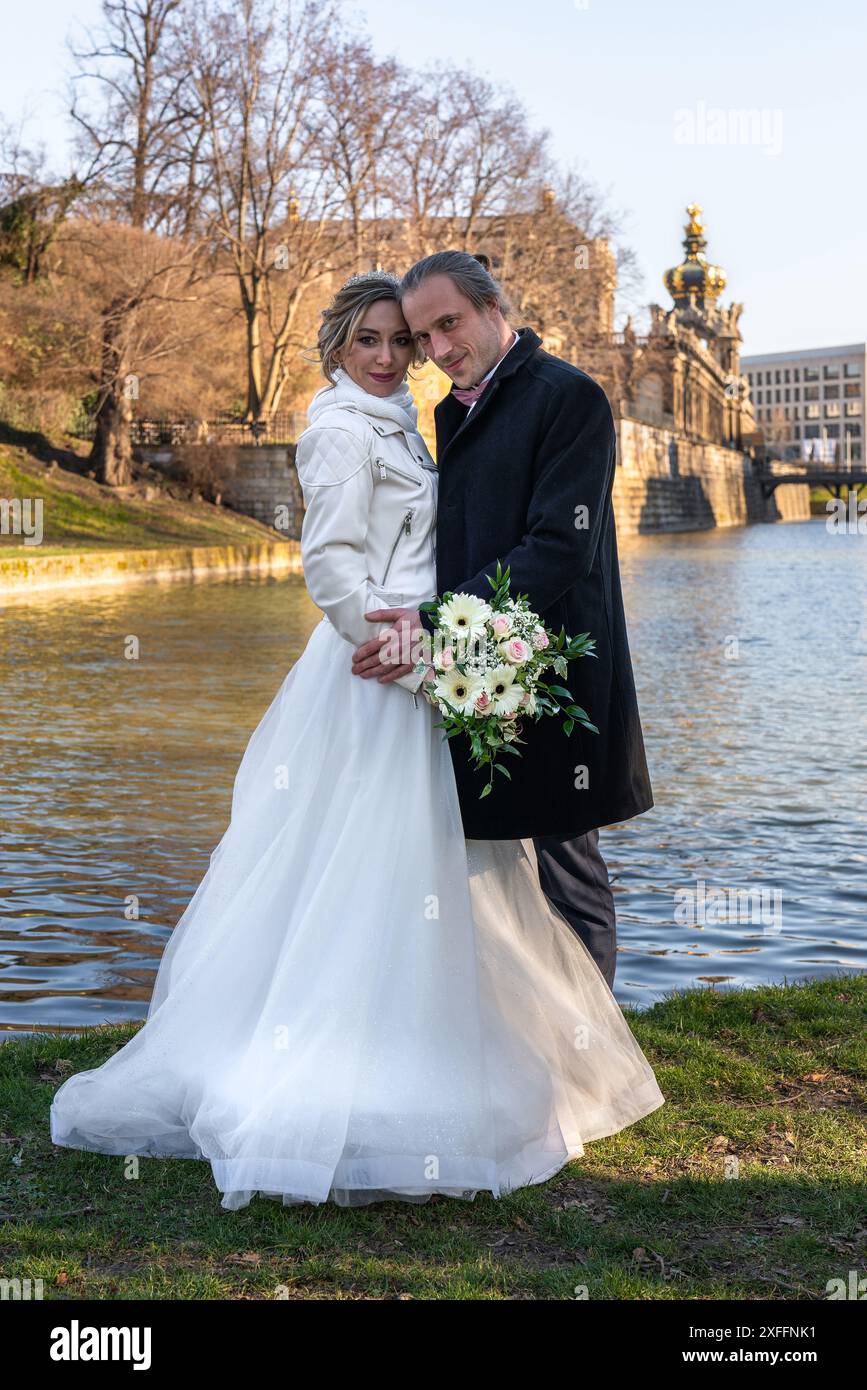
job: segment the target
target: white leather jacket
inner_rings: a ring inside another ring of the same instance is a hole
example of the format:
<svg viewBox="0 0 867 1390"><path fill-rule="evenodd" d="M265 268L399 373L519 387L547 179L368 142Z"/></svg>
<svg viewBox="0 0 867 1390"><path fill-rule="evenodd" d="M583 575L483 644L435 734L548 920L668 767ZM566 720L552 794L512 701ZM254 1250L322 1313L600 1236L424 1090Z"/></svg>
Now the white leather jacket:
<svg viewBox="0 0 867 1390"><path fill-rule="evenodd" d="M301 553L306 584L311 598L353 649L389 628L390 623L366 621L364 612L385 607L416 607L436 594L435 529L438 475L436 465L417 429L417 410L406 382L388 397L373 397L338 368L335 385L321 388L308 408L309 427L299 436L295 462L306 506L301 535ZM399 685L415 693L425 673L410 673L386 684Z"/></svg>

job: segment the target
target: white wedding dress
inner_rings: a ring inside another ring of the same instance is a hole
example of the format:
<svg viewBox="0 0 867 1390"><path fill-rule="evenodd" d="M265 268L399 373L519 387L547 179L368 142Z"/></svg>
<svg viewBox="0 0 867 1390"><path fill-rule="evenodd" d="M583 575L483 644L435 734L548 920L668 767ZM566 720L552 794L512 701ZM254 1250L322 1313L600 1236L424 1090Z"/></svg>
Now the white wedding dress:
<svg viewBox="0 0 867 1390"><path fill-rule="evenodd" d="M113 1154L196 1158L209 1162L225 1209L243 1208L257 1192L284 1201L356 1205L385 1198L422 1202L435 1193L471 1199L480 1190L497 1195L550 1177L594 1139L616 1133L665 1103L657 1082L597 965L539 887L532 841L465 841L449 748L436 724L440 717L422 696L352 675L350 644L323 617L249 740L235 779L229 825L163 953L146 1021L135 1037L99 1067L70 1076L54 1095L50 1123L54 1144ZM434 592L433 569L419 576L419 595Z"/></svg>

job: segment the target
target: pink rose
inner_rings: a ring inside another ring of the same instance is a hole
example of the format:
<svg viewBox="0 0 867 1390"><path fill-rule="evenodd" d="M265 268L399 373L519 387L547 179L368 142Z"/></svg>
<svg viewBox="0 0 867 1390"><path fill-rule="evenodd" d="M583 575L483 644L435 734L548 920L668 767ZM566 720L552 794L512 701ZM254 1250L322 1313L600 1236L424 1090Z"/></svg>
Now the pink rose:
<svg viewBox="0 0 867 1390"><path fill-rule="evenodd" d="M536 650L541 650L546 648L550 645L548 635L543 628L538 628L534 630L531 641L533 646Z"/></svg>
<svg viewBox="0 0 867 1390"><path fill-rule="evenodd" d="M497 637L504 637L511 631L512 625L511 619L506 614L496 614L491 621L491 626L494 633Z"/></svg>
<svg viewBox="0 0 867 1390"><path fill-rule="evenodd" d="M440 669L447 670L455 666L455 661L453 649L451 646L444 648L439 658L439 665Z"/></svg>
<svg viewBox="0 0 867 1390"><path fill-rule="evenodd" d="M527 643L519 638L511 638L500 646L505 659L510 663L517 665L525 663L531 657L531 650Z"/></svg>
<svg viewBox="0 0 867 1390"><path fill-rule="evenodd" d="M476 698L474 706L477 712L484 714L488 713L492 702L489 692L485 690L480 693Z"/></svg>

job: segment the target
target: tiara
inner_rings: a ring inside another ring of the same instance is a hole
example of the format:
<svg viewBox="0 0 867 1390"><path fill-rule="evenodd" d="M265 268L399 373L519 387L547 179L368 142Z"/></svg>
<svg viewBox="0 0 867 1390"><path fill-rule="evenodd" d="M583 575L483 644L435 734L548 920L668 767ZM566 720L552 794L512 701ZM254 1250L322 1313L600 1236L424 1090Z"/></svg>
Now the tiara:
<svg viewBox="0 0 867 1390"><path fill-rule="evenodd" d="M368 271L355 274L345 281L341 288L344 289L357 284L372 282L378 283L387 282L397 289L401 283L400 278L390 272L384 271Z"/></svg>

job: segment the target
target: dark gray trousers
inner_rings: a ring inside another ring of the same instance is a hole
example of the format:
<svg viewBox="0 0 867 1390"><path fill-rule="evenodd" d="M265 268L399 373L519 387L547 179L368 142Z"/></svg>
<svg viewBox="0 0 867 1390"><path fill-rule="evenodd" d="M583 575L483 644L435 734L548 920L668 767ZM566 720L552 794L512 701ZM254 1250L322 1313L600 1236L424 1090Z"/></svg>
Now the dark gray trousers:
<svg viewBox="0 0 867 1390"><path fill-rule="evenodd" d="M593 830L573 838L552 836L533 838L538 862L540 884L547 898L561 913L586 946L609 985L613 989L616 964L616 924L614 898L610 887L607 867L598 847L598 830Z"/></svg>

